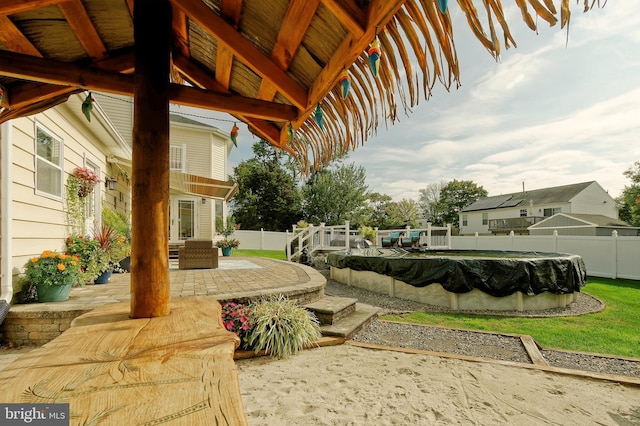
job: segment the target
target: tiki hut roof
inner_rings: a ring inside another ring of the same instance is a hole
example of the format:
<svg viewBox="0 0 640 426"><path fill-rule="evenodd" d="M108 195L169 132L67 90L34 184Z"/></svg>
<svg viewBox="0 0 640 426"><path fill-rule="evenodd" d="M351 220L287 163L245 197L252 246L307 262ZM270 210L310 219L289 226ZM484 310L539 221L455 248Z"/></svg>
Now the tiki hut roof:
<svg viewBox="0 0 640 426"><path fill-rule="evenodd" d="M449 11L441 12L448 0L171 0L173 36L171 102L179 104L227 112L248 125L251 132L294 155L304 170L323 165L364 143L381 124L394 124L400 112L407 111L423 97L428 98L434 85L439 82L447 88L459 85L459 69ZM133 0L3 0L0 6L0 85L4 86L0 122L41 111L66 100L70 94L88 90L131 95L134 87L134 51ZM473 33L490 54L498 58L502 47L516 46L499 0L460 0L447 6L462 9ZM538 23L567 25L569 21L569 0L515 0L524 21L533 31ZM377 78L369 65L368 50L377 38L382 51ZM350 94L343 100L339 82L344 70L348 73L351 83ZM324 130L314 120L317 107L322 111ZM593 7L595 0L583 0L585 11Z"/></svg>

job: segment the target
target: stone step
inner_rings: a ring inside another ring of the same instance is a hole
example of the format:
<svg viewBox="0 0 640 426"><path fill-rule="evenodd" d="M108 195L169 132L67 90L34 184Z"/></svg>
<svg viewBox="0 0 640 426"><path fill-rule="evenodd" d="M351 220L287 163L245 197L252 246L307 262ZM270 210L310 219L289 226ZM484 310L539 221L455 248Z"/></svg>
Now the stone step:
<svg viewBox="0 0 640 426"><path fill-rule="evenodd" d="M359 303L357 303L356 306L355 311L334 324L325 324L320 326L320 329L323 336L328 336L341 337L347 339L351 338L351 337L377 317L378 314L381 310L381 308Z"/></svg>
<svg viewBox="0 0 640 426"><path fill-rule="evenodd" d="M334 324L355 311L357 299L353 298L349 298L328 296L325 296L319 300L304 306L307 310L312 311L316 316L321 324Z"/></svg>

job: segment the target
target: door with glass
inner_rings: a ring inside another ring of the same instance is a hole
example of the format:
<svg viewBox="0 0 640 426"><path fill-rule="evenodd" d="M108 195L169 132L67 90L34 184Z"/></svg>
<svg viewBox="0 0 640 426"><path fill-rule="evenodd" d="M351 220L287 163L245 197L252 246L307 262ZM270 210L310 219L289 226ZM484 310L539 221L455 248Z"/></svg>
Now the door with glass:
<svg viewBox="0 0 640 426"><path fill-rule="evenodd" d="M170 205L170 242L175 243L180 243L186 240L196 238L197 232L196 207L196 198L174 198Z"/></svg>

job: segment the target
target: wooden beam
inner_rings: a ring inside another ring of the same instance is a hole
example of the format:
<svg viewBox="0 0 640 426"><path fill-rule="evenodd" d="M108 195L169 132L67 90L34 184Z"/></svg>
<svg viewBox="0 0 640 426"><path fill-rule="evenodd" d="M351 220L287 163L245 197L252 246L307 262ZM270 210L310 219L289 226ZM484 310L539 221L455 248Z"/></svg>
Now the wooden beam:
<svg viewBox="0 0 640 426"><path fill-rule="evenodd" d="M0 16L0 42L8 49L15 52L38 57L42 57L42 55L23 33L18 29L8 17L4 16Z"/></svg>
<svg viewBox="0 0 640 426"><path fill-rule="evenodd" d="M170 97L172 102L183 105L225 112L232 114L238 114L275 121L289 121L294 120L299 111L293 106L251 98L199 89L176 84L172 84L170 88Z"/></svg>
<svg viewBox="0 0 640 426"><path fill-rule="evenodd" d="M263 78L269 80L278 90L284 96L297 107L304 109L308 103L306 90L281 69L227 23L200 0L171 0L174 5L179 8L201 27L212 36L226 44L230 48L234 55L240 58L246 65Z"/></svg>
<svg viewBox="0 0 640 426"><path fill-rule="evenodd" d="M0 15L4 16L24 12L30 11L51 6L55 6L71 0L3 0L0 4Z"/></svg>
<svg viewBox="0 0 640 426"><path fill-rule="evenodd" d="M219 41L216 56L216 65L215 74L216 80L220 85L226 89L229 89L234 55L232 50L225 44Z"/></svg>
<svg viewBox="0 0 640 426"><path fill-rule="evenodd" d="M84 6L80 0L71 1L60 3L58 6L81 44L87 53L91 58L98 59L105 57L107 50L100 37Z"/></svg>
<svg viewBox="0 0 640 426"><path fill-rule="evenodd" d="M82 65L41 58L36 58L26 55L18 54L0 50L0 75L32 81L62 85L82 87L93 90L98 90L130 96L133 92L133 75L128 75L108 72Z"/></svg>
<svg viewBox="0 0 640 426"><path fill-rule="evenodd" d="M56 85L37 82L26 82L21 84L13 85L10 90L11 100L10 108L15 109L19 109L24 107L33 102L37 102L56 97L66 93L71 93L78 90L77 87ZM132 51L94 63L94 67L107 71L128 73L133 71L135 58Z"/></svg>
<svg viewBox="0 0 640 426"><path fill-rule="evenodd" d="M193 62L182 56L175 54L173 56L173 64L185 77L192 85L205 89L222 92L226 92L224 88L204 69L198 66ZM274 145L279 146L279 129L270 122L265 120L232 113L238 120L244 122L255 132L260 136ZM293 111L297 111L293 106Z"/></svg>
<svg viewBox="0 0 640 426"><path fill-rule="evenodd" d="M187 58L190 56L189 46L188 27L186 15L179 9L172 5L172 29L174 36L174 48Z"/></svg>
<svg viewBox="0 0 640 426"><path fill-rule="evenodd" d="M364 13L353 0L322 0L323 5L331 11L346 29L349 32L353 34L357 39L364 35L366 23Z"/></svg>
<svg viewBox="0 0 640 426"><path fill-rule="evenodd" d="M0 51L0 75L27 80L34 82L49 83L58 85L71 86L75 89L80 88L132 96L134 91L134 75L129 75L104 71L81 65L34 57L4 51ZM205 91L185 86L181 87L171 86L171 102L182 105L188 105L206 109L222 111L229 111L247 116L277 121L291 121L297 116L298 110L293 106L230 94Z"/></svg>
<svg viewBox="0 0 640 426"><path fill-rule="evenodd" d="M169 180L169 87L171 36L171 8L168 0L134 0L135 69L134 118L132 156L132 233L131 318L146 318L164 316L170 313L170 291L168 245Z"/></svg>
<svg viewBox="0 0 640 426"><path fill-rule="evenodd" d="M41 83L28 82L12 87L10 91L11 100L10 105L10 109L18 109L23 108L31 104L75 91L77 88L70 86L64 86Z"/></svg>
<svg viewBox="0 0 640 426"><path fill-rule="evenodd" d="M289 5L272 52L271 58L282 70L286 71L289 67L291 62L297 51L318 7L320 0L292 0ZM276 96L277 89L270 81L263 79L257 94L258 99L272 100Z"/></svg>
<svg viewBox="0 0 640 426"><path fill-rule="evenodd" d="M229 90L231 79L234 55L232 50L223 41L218 41L216 56L215 76L218 83ZM222 0L220 7L220 14L223 19L236 30L238 25L242 10L243 0Z"/></svg>

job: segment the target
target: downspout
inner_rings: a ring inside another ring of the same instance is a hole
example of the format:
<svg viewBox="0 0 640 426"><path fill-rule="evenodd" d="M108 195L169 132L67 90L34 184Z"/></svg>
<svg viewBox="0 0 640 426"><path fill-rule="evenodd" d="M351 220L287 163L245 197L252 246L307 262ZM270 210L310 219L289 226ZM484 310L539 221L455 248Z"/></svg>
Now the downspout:
<svg viewBox="0 0 640 426"><path fill-rule="evenodd" d="M12 158L11 127L7 121L0 125L0 194L1 202L0 209L1 218L0 229L1 241L0 245L1 261L0 268L1 272L0 279L0 299L10 304L13 296L12 239L11 225L12 215L12 174L11 170L12 164Z"/></svg>

